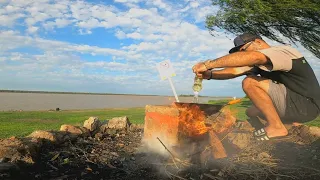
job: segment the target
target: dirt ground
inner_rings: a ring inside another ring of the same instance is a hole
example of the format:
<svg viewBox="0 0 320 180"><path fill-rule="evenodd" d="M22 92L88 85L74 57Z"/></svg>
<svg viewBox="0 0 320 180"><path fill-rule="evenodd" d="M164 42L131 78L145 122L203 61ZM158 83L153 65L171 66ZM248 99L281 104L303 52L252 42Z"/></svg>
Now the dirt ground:
<svg viewBox="0 0 320 180"><path fill-rule="evenodd" d="M40 157L34 165L30 166L23 164L19 164L11 167L9 171L0 173L0 179L59 179L63 180L76 179L106 179L110 180L127 179L229 179L320 179L320 140L309 134L305 127L296 127L290 130L290 135L287 139L279 141L259 142L253 140L244 148L236 153L231 149L228 158L217 160L209 160L204 164L195 164L185 159L177 159L176 157L174 162L170 156L163 156L149 152L142 146L141 141L143 134L143 129L140 129L128 132L124 131L107 134L98 134L94 137L84 138L78 138L76 142L67 142L58 147L54 147L49 143L42 148ZM1 163L6 164L5 159Z"/></svg>

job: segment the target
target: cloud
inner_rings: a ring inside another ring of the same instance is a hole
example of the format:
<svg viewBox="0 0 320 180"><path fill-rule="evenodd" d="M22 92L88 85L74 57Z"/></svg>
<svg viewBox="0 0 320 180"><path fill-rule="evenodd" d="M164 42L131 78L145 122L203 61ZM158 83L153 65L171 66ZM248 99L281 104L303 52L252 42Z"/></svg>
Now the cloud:
<svg viewBox="0 0 320 180"><path fill-rule="evenodd" d="M55 22L56 26L59 28L65 27L66 26L71 23L72 23L72 21L67 19L56 19Z"/></svg>
<svg viewBox="0 0 320 180"><path fill-rule="evenodd" d="M37 32L39 28L34 26L30 26L32 27L28 27L27 32L31 34L36 33Z"/></svg>
<svg viewBox="0 0 320 180"><path fill-rule="evenodd" d="M147 2L152 4L156 7L162 9L166 11L171 11L171 6L167 5L166 3L161 0L155 0L151 1L147 1Z"/></svg>
<svg viewBox="0 0 320 180"><path fill-rule="evenodd" d="M96 19L95 18L91 18L85 21L81 21L77 23L77 26L81 27L79 28L84 28L91 29L95 27L99 27L100 22Z"/></svg>
<svg viewBox="0 0 320 180"><path fill-rule="evenodd" d="M15 13L17 14L4 15L0 15L0 26L5 27L12 27L15 23L15 21L23 17L25 17L25 15L20 13Z"/></svg>
<svg viewBox="0 0 320 180"><path fill-rule="evenodd" d="M114 0L114 2L123 3L137 3L145 1L143 0Z"/></svg>
<svg viewBox="0 0 320 180"><path fill-rule="evenodd" d="M61 82L70 82L66 87L73 91L79 91L78 87L82 87L81 82L91 87L97 87L94 92L112 91L118 92L117 88L124 92L131 93L172 94L168 81L161 81L155 66L160 61L170 59L174 66L177 76L173 78L178 94L188 94L192 93L193 74L190 68L197 62L225 55L233 45L232 38L226 37L223 33L217 32L214 38L204 27L205 16L215 11L208 0L186 0L177 2L166 0L156 0L152 1L140 0L117 0L101 3L85 1L51 0L24 0L2 1L0 11L0 26L5 28L0 33L0 57L1 73L10 77L14 71L15 75L11 83L18 87L19 78L31 83L25 87L42 88L42 83L51 88L55 85L63 89ZM204 81L203 95L225 95L230 94L243 95L241 88L241 78L228 81ZM320 63L317 59L304 49L303 51L319 78ZM8 88L11 84L0 80L1 87ZM111 84L112 88L100 88L100 85Z"/></svg>
<svg viewBox="0 0 320 180"><path fill-rule="evenodd" d="M119 30L118 30L115 35L118 39L122 39L126 38L126 35L123 31Z"/></svg>

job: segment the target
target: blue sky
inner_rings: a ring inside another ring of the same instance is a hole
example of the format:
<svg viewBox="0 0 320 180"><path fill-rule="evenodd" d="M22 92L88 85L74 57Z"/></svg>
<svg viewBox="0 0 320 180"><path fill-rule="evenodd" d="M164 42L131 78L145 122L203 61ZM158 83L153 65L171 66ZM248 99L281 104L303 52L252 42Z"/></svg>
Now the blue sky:
<svg viewBox="0 0 320 180"><path fill-rule="evenodd" d="M193 73L191 69L194 64L203 60L216 58L226 54L232 45L233 35L226 35L222 32L215 32L216 36L211 36L205 27L204 21L206 16L215 12L210 0L149 0L72 1L66 0L0 0L0 89L88 92L172 95L169 82L161 81L155 64L168 59L172 62L177 75L173 80L178 94L192 94ZM226 81L212 80L204 82L202 95L217 96L243 96L241 82L243 76L235 79ZM308 58L319 80L320 74L320 61L299 45L297 47ZM265 39L273 45L278 44Z"/></svg>

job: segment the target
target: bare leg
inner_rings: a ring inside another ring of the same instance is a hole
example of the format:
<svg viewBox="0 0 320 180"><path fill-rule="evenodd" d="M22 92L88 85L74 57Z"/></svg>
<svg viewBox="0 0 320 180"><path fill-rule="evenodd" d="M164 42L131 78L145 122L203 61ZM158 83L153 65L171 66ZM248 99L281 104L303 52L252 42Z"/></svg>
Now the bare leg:
<svg viewBox="0 0 320 180"><path fill-rule="evenodd" d="M248 121L255 129L259 129L264 127L264 124L266 124L265 118L263 114L262 114L254 105L250 107L246 110L246 114L249 118ZM294 126L299 126L303 125L303 124L296 122L291 123L293 124L285 124L283 125L287 128L285 129L291 129L293 125Z"/></svg>
<svg viewBox="0 0 320 180"><path fill-rule="evenodd" d="M271 99L268 94L270 80L263 78L255 76L249 76L243 80L243 89L244 91L253 103L258 110L263 114L267 122L267 126L265 128L266 131L268 136L271 137L284 136L288 134L288 132L284 125L281 121L279 116L275 108Z"/></svg>
<svg viewBox="0 0 320 180"><path fill-rule="evenodd" d="M259 117L262 117L263 116L261 112L253 105L254 106L249 107L246 111L246 115L250 118L247 120L251 125L251 126L255 128L256 130L259 129L263 128L264 126L265 125L261 122Z"/></svg>

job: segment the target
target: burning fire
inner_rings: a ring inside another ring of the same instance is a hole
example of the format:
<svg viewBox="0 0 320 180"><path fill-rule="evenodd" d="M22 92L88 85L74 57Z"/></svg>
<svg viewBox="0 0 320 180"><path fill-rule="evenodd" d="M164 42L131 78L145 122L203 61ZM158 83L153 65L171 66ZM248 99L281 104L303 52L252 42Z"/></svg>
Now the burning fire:
<svg viewBox="0 0 320 180"><path fill-rule="evenodd" d="M181 132L190 137L193 136L198 136L203 134L207 132L209 130L208 129L205 124L205 119L206 117L203 111L200 110L199 106L195 105L187 106L189 105L182 105L180 108L179 106L180 112L179 118L180 122L180 128L179 128Z"/></svg>
<svg viewBox="0 0 320 180"><path fill-rule="evenodd" d="M235 119L233 115L237 112L228 108L224 108L223 113L223 117L219 117L220 113L212 120L214 120L208 128L205 123L207 118L205 114L200 108L197 104L190 105L186 104L178 105L174 103L173 102L173 106L175 106L179 108L180 114L179 116L180 126L179 130L184 134L190 137L194 136L198 136L206 133L210 129L211 129L218 133L222 133L234 124L236 119ZM230 101L224 106L228 105L231 105L236 104L241 102L241 99L236 99L234 100Z"/></svg>

